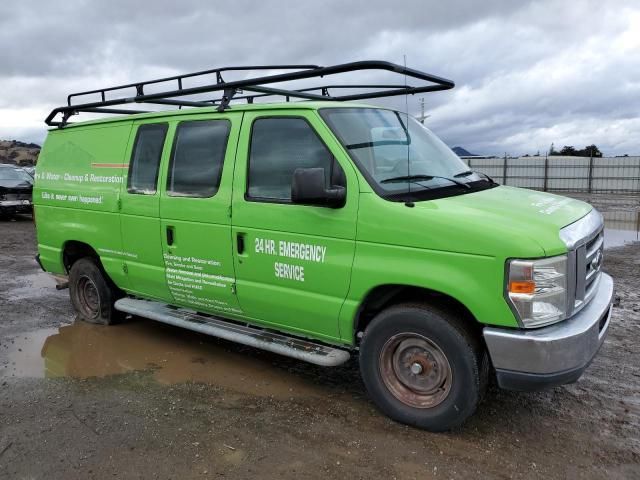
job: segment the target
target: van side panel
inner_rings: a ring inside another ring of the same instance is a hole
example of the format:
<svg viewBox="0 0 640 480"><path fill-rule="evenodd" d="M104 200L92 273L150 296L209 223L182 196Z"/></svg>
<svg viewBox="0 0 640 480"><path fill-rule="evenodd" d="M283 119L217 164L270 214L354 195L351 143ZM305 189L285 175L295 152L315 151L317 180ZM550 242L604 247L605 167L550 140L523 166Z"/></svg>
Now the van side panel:
<svg viewBox="0 0 640 480"><path fill-rule="evenodd" d="M43 267L50 273L66 274L62 256L67 241L85 242L97 252L106 271L116 284L124 288L127 282L122 267L123 262L119 215L119 197L126 167L125 154L132 122L119 122L105 126L73 127L50 131L43 147L36 169L34 195L37 229L38 250Z"/></svg>

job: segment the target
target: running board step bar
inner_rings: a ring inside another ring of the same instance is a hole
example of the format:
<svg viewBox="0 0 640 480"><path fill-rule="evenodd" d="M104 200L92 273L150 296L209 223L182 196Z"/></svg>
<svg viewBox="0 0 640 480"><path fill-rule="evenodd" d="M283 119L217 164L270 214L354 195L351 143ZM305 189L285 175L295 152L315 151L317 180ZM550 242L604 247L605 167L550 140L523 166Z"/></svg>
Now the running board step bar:
<svg viewBox="0 0 640 480"><path fill-rule="evenodd" d="M351 357L347 351L258 328L246 326L226 321L217 317L202 315L190 310L172 307L159 302L129 298L122 298L115 303L115 309L119 311L228 340L237 343L265 350L322 366L336 366L344 363Z"/></svg>

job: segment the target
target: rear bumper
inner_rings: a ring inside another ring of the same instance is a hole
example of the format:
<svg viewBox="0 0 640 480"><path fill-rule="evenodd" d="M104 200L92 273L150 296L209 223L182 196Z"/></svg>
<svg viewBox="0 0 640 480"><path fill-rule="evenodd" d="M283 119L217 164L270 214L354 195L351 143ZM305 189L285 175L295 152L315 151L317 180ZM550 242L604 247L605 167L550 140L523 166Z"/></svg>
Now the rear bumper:
<svg viewBox="0 0 640 480"><path fill-rule="evenodd" d="M569 319L554 325L532 330L512 330L490 327L484 327L484 336L491 359L496 371L498 383L501 388L525 391L541 389L576 381L590 364L604 341L609 327L614 289L611 277L603 273L600 278L596 293L590 302L578 313Z"/></svg>

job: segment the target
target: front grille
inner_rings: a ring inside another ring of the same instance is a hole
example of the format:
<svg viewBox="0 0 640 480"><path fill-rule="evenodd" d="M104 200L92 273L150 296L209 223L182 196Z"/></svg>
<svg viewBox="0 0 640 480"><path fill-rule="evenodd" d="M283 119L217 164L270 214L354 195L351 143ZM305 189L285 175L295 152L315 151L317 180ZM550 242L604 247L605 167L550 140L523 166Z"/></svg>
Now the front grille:
<svg viewBox="0 0 640 480"><path fill-rule="evenodd" d="M572 316L587 304L596 293L601 275L604 241L603 231L604 223L601 214L593 208L589 213L577 221L565 227L560 230L560 237L567 247L567 285L568 301L567 308L568 316Z"/></svg>
<svg viewBox="0 0 640 480"><path fill-rule="evenodd" d="M603 252L604 238L603 233L601 230L595 238L585 245L586 249L585 288L586 296L588 297L595 286L597 277L601 270L603 258Z"/></svg>
<svg viewBox="0 0 640 480"><path fill-rule="evenodd" d="M593 232L580 242L575 251L575 263L576 267L574 313L590 301L596 291L601 271L603 260L604 238L602 226L599 229Z"/></svg>

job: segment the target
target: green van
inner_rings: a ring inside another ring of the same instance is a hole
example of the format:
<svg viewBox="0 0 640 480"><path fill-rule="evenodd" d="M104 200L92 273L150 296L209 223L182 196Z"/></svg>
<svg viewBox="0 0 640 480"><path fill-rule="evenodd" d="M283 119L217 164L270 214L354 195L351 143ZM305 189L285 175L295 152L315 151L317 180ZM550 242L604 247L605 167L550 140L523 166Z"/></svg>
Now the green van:
<svg viewBox="0 0 640 480"><path fill-rule="evenodd" d="M613 280L602 271L603 223L601 215L587 203L545 193L497 185L491 178L472 171L434 134L403 112L346 101L452 88L450 81L385 62L358 62L331 67L276 66L285 72L229 82L222 78L228 69L215 69L216 83L188 88L182 82L193 74L73 95L98 95L99 101L70 104L55 110L46 121L57 128L50 129L37 164L34 200L40 265L47 272L68 277L71 301L81 320L108 325L127 315L141 316L325 366L336 366L356 355L367 391L381 411L400 422L438 432L460 426L475 410L491 377L504 389L528 391L577 381L602 344L608 330L613 293ZM376 68L430 82L428 86L364 85L368 93L356 95L328 86L291 90L272 86L277 81L290 81ZM193 107L143 113L113 106L144 103ZM71 124L68 117L80 112L124 115ZM211 91L224 92L219 100L183 100L187 96ZM177 82L177 90L147 93L150 83ZM263 97L283 94L287 101L266 104ZM126 88L136 88L135 96L109 97Z"/></svg>

